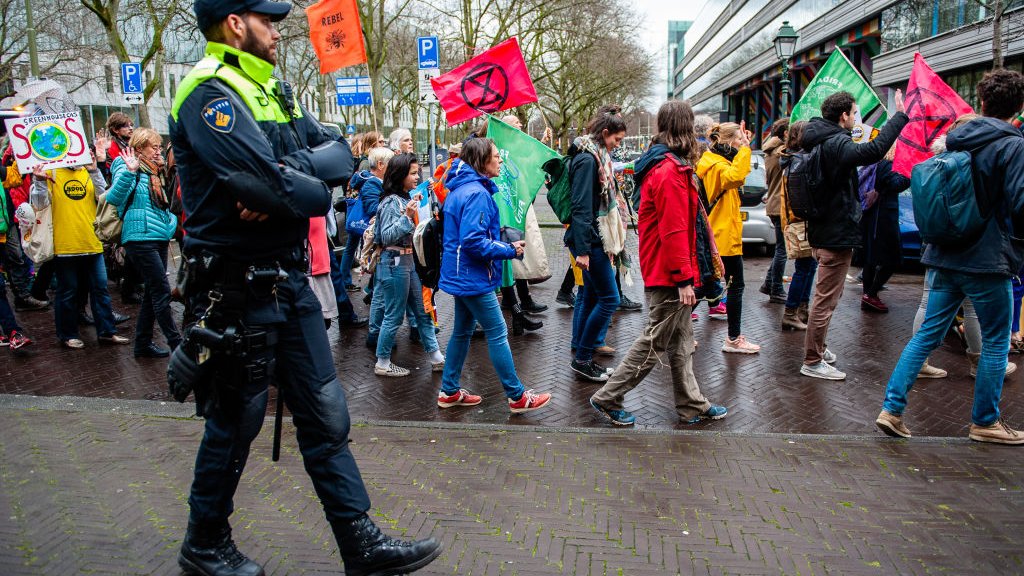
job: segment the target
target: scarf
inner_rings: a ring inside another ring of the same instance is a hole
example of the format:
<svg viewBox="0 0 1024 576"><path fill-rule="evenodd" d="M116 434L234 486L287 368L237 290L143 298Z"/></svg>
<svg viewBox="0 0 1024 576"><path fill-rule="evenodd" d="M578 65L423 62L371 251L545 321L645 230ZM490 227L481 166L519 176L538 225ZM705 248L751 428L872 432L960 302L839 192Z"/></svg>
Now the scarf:
<svg viewBox="0 0 1024 576"><path fill-rule="evenodd" d="M605 148L589 136L581 136L574 140L575 146L581 150L591 154L595 157L598 165L598 175L601 188L600 200L597 213L598 230L605 253L617 255L623 251L625 242L625 225L619 212L617 199L618 193L611 156Z"/></svg>
<svg viewBox="0 0 1024 576"><path fill-rule="evenodd" d="M150 196L151 204L160 210L164 210L168 209L170 204L165 194L160 167L151 161L141 156L138 157L140 164L140 170L144 173L148 175L150 186Z"/></svg>
<svg viewBox="0 0 1024 576"><path fill-rule="evenodd" d="M726 144L717 143L712 146L710 150L714 153L723 157L731 163L734 159L738 151L736 148Z"/></svg>

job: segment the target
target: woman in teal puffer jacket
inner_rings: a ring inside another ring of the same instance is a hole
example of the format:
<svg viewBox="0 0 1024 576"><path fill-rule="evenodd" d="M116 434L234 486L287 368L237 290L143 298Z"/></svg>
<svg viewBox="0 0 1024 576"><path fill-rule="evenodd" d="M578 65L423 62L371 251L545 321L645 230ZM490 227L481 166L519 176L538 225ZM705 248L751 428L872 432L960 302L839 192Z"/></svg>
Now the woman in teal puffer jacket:
<svg viewBox="0 0 1024 576"><path fill-rule="evenodd" d="M134 343L134 357L166 358L171 351L154 343L152 337L154 322L158 323L172 351L182 340L172 316L170 306L170 289L166 274L169 241L175 232L176 219L169 211L169 200L165 195L159 169L163 162L161 151L161 137L154 130L143 128L132 133L128 148L111 165L111 186L106 195L106 201L116 207L123 223L121 240L128 257L144 279L145 289L137 320Z"/></svg>

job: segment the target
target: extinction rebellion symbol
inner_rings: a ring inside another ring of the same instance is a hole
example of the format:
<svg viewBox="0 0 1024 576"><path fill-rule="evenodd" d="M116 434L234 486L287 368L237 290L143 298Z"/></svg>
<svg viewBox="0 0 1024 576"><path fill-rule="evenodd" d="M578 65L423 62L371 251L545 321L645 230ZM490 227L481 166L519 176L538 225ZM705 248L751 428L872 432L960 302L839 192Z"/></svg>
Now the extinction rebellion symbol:
<svg viewBox="0 0 1024 576"><path fill-rule="evenodd" d="M468 106L483 112L494 112L502 109L509 95L509 82L508 75L502 67L493 63L481 63L470 70L463 79L461 85L461 96Z"/></svg>
<svg viewBox="0 0 1024 576"><path fill-rule="evenodd" d="M916 88L907 94L905 107L909 122L903 133L907 133L909 137L899 136L899 140L905 144L921 152L929 152L932 143L957 116L955 109L938 94L925 88Z"/></svg>

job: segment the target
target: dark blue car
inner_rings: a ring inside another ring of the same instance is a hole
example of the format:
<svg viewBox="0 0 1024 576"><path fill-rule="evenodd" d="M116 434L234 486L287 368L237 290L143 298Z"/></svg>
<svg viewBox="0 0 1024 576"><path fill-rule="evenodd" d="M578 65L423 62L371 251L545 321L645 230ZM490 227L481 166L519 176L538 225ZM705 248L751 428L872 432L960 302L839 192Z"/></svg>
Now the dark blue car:
<svg viewBox="0 0 1024 576"><path fill-rule="evenodd" d="M899 223L902 254L904 260L916 261L920 260L922 245L918 227L915 222L911 193L908 189L899 194Z"/></svg>

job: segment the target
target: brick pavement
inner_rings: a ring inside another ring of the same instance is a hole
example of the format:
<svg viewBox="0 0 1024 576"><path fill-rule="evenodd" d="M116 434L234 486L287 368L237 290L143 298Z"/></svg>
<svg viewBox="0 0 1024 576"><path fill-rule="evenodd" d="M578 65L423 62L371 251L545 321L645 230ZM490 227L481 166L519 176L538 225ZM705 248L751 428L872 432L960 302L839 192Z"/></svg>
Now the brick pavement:
<svg viewBox="0 0 1024 576"><path fill-rule="evenodd" d="M424 574L592 575L741 574L850 574L1019 573L1023 560L1018 534L1024 527L1024 463L1008 456L1013 448L974 444L960 439L924 441L803 436L577 431L557 431L538 427L396 426L361 425L353 428L353 448L373 498L375 520L395 535L440 538L446 551ZM0 406L0 573L10 576L54 574L179 574L174 558L186 520L190 465L203 425L198 420L117 413L122 409L105 399L78 413L50 409L40 401L2 397ZM282 461L270 462L269 432L257 439L236 499L235 534L242 549L266 565L268 574L339 574L337 550L299 456L291 425L287 423Z"/></svg>
<svg viewBox="0 0 1024 576"><path fill-rule="evenodd" d="M798 376L804 334L777 331L782 305L769 305L757 289L769 259L755 256L747 260L744 330L751 340L764 346L761 354L749 357L726 355L719 350L726 331L725 322L702 319L694 326L699 345L694 368L706 396L729 407L730 415L723 421L702 424L697 428L741 432L794 432L844 434L873 433L873 419L879 409L885 382L908 336L920 293L921 274L897 275L882 296L893 307L890 315L869 315L858 308L859 286L851 282L833 320L829 345L839 356L838 366L850 374L846 382L826 382ZM553 278L532 288L535 298L553 307L538 317L546 323L541 331L510 339L520 375L526 386L555 393L551 408L531 415L510 417L503 405L501 389L486 354L484 340L474 340L464 374L464 386L485 395L485 403L475 409L437 410L434 400L441 376L430 373L420 348L407 340L407 328L400 329L395 360L401 365L418 368L409 379L389 380L372 375L373 355L362 345L366 330L329 331L339 375L347 393L352 414L358 420L386 420L570 426L606 426L586 402L597 386L575 380L568 369L571 310L554 305L554 296L569 259L560 247L560 230L544 229ZM31 358L15 358L0 349L0 393L143 399L166 399L165 360L133 360L127 347L97 346L92 328L82 329L88 348L78 351L60 349L53 336L52 313L26 312L18 316L38 341ZM905 419L917 435L966 436L974 380L968 378L965 358L953 342L933 354L933 364L950 369L948 379L917 382ZM663 430L678 428L671 402L668 370L659 368L627 399L627 408L636 413L640 427ZM644 324L644 313L618 313L607 341L623 354ZM1024 402L1018 374L1007 378L1002 405L1009 422L1024 425ZM444 346L450 334L451 298L442 293L437 299L443 329L439 338ZM637 284L624 290L636 300L642 297L639 274L633 271ZM134 314L134 308L121 306L116 295L115 305Z"/></svg>

